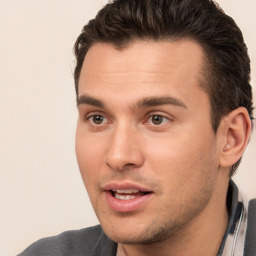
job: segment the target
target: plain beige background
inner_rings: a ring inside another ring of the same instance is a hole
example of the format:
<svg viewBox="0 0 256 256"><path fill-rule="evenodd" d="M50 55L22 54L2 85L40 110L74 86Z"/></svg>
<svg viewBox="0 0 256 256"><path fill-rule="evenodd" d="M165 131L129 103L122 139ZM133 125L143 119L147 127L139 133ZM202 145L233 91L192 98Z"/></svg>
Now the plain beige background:
<svg viewBox="0 0 256 256"><path fill-rule="evenodd" d="M98 0L77 0L73 1L63 0L0 0L0 256L15 255L34 241L42 237L53 235L69 229L77 229L96 224L97 220L94 214L82 183L76 161L74 146L75 128L77 118L74 87L72 74L73 60L72 47L84 24L95 15L98 9L108 1ZM220 4L226 12L234 18L244 33L252 61L252 74L255 96L256 66L256 20L255 16L256 6L255 0L218 0ZM256 197L256 170L255 166L256 150L256 134L254 134L235 179L243 192L245 198Z"/></svg>

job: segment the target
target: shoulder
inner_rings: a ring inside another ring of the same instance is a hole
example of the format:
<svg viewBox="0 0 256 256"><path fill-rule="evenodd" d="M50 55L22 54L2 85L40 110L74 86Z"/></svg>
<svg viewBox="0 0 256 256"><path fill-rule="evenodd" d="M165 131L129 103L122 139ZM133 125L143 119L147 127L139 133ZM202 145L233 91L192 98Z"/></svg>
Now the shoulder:
<svg viewBox="0 0 256 256"><path fill-rule="evenodd" d="M95 245L103 243L106 247L113 246L114 242L111 241L104 233L100 225L96 225L98 226L83 229L79 230L69 231L64 232L56 236L41 239L30 246L23 252L17 256L65 256L76 255L74 256L85 255L91 255L95 249Z"/></svg>
<svg viewBox="0 0 256 256"><path fill-rule="evenodd" d="M248 205L248 216L247 229L245 239L245 251L244 249L245 254L243 255L256 255L256 199L251 199Z"/></svg>

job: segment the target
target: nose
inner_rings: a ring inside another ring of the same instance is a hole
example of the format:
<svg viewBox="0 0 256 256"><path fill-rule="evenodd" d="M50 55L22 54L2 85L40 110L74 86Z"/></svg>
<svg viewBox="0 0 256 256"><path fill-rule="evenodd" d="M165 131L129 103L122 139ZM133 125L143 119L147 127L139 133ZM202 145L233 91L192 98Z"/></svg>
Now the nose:
<svg viewBox="0 0 256 256"><path fill-rule="evenodd" d="M143 165L144 159L140 146L137 132L132 129L128 127L119 126L113 133L109 143L109 147L107 150L106 159L106 163L111 169L119 171L123 170L127 168L137 168Z"/></svg>

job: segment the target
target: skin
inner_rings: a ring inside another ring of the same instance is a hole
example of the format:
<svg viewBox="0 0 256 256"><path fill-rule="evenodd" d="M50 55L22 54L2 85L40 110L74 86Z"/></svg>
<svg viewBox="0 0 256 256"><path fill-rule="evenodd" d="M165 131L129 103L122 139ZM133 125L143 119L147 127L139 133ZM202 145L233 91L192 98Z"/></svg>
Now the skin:
<svg viewBox="0 0 256 256"><path fill-rule="evenodd" d="M217 133L213 131L210 120L210 105L208 96L200 86L203 67L204 52L198 43L190 40L184 40L173 42L168 41L158 42L138 41L121 50L116 49L112 44L97 43L90 48L85 58L80 76L78 108L79 114L76 137L76 153L81 174L95 212L106 234L113 240L119 243L119 248L127 255L180 255L216 255L224 235L228 220L226 205L226 196L229 178L229 168L242 154L248 137L240 135L240 145L236 135L240 133L248 134L249 128L244 128L244 110L237 111L223 119ZM132 183L152 191L152 197L136 211L119 213L115 211L108 205L103 187L112 182L119 183ZM145 104L145 99L152 99L150 104ZM168 102L163 102L163 98L169 97ZM239 144L240 150L234 151ZM230 128L233 121L233 130ZM94 118L99 115L101 119ZM227 143L231 144L226 148Z"/></svg>

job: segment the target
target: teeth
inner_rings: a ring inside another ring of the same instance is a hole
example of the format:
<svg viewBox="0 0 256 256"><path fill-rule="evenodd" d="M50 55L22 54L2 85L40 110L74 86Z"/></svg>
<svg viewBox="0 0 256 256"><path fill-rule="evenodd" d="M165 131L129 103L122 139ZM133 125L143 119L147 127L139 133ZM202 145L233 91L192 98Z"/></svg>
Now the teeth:
<svg viewBox="0 0 256 256"><path fill-rule="evenodd" d="M124 190L112 190L115 192L122 194L127 194L138 193L139 191L140 190L132 189L126 189Z"/></svg>
<svg viewBox="0 0 256 256"><path fill-rule="evenodd" d="M114 195L116 199L117 198L121 200L129 200L135 198L136 196L127 195L123 195L116 194Z"/></svg>

